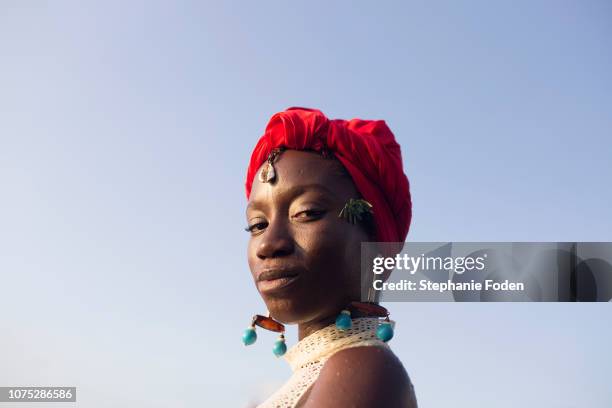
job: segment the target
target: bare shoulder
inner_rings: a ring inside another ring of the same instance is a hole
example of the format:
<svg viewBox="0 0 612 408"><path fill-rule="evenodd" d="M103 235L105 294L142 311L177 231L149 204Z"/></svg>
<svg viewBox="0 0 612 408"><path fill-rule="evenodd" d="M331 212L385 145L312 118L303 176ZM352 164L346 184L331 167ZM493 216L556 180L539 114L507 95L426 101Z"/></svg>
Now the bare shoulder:
<svg viewBox="0 0 612 408"><path fill-rule="evenodd" d="M352 407L367 408L371 407L406 408L417 408L416 399L411 381L402 363L390 349L381 347L361 346L345 349L337 352L328 359L321 370L320 374L309 393L305 407Z"/></svg>

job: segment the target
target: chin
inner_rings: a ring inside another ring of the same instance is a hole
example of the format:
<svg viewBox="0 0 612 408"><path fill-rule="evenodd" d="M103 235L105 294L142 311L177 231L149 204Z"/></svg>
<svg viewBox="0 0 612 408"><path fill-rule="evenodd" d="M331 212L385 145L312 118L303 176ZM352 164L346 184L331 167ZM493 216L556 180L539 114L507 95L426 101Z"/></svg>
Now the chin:
<svg viewBox="0 0 612 408"><path fill-rule="evenodd" d="M293 324L299 324L316 320L326 317L337 312L332 298L322 303L320 299L316 299L311 295L301 297L264 299L267 307L271 314L272 318L286 325Z"/></svg>
<svg viewBox="0 0 612 408"><path fill-rule="evenodd" d="M311 320L312 319L317 316L316 311L321 309L312 302L312 297L294 297L281 298L283 297L265 298L263 299L273 319L285 324L296 324Z"/></svg>

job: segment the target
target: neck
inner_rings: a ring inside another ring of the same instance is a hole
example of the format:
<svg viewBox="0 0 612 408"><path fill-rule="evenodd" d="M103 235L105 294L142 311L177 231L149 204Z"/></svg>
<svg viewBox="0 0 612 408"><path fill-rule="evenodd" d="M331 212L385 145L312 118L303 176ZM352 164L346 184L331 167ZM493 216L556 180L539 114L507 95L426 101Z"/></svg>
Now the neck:
<svg viewBox="0 0 612 408"><path fill-rule="evenodd" d="M298 324L298 341L308 336L316 331L321 329L335 322L336 316L326 316L326 317L304 323Z"/></svg>

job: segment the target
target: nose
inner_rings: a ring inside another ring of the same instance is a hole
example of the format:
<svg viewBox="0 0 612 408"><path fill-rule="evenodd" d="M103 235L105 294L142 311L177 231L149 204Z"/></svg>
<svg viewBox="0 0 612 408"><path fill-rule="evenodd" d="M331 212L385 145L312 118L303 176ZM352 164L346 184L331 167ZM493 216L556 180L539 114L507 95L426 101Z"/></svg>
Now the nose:
<svg viewBox="0 0 612 408"><path fill-rule="evenodd" d="M294 242L286 222L277 218L276 220L271 220L262 235L257 251L257 256L261 259L280 257L286 256L292 254L294 250Z"/></svg>

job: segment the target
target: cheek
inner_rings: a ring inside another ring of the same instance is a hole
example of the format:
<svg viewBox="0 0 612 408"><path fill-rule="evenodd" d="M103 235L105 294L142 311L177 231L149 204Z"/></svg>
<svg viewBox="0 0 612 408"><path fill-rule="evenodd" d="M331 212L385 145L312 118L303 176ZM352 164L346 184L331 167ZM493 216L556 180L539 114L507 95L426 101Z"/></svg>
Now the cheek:
<svg viewBox="0 0 612 408"><path fill-rule="evenodd" d="M303 256L309 268L314 274L329 280L332 276L344 281L345 277L355 268L355 260L357 261L356 265L359 266L360 255L359 257L360 244L355 240L358 229L351 225L345 225L336 220L321 220L321 222L311 224L296 230L296 243L303 252Z"/></svg>
<svg viewBox="0 0 612 408"><path fill-rule="evenodd" d="M250 271L252 276L254 277L254 273L256 261L257 261L256 248L255 239L251 238L248 243L247 248L247 258Z"/></svg>

